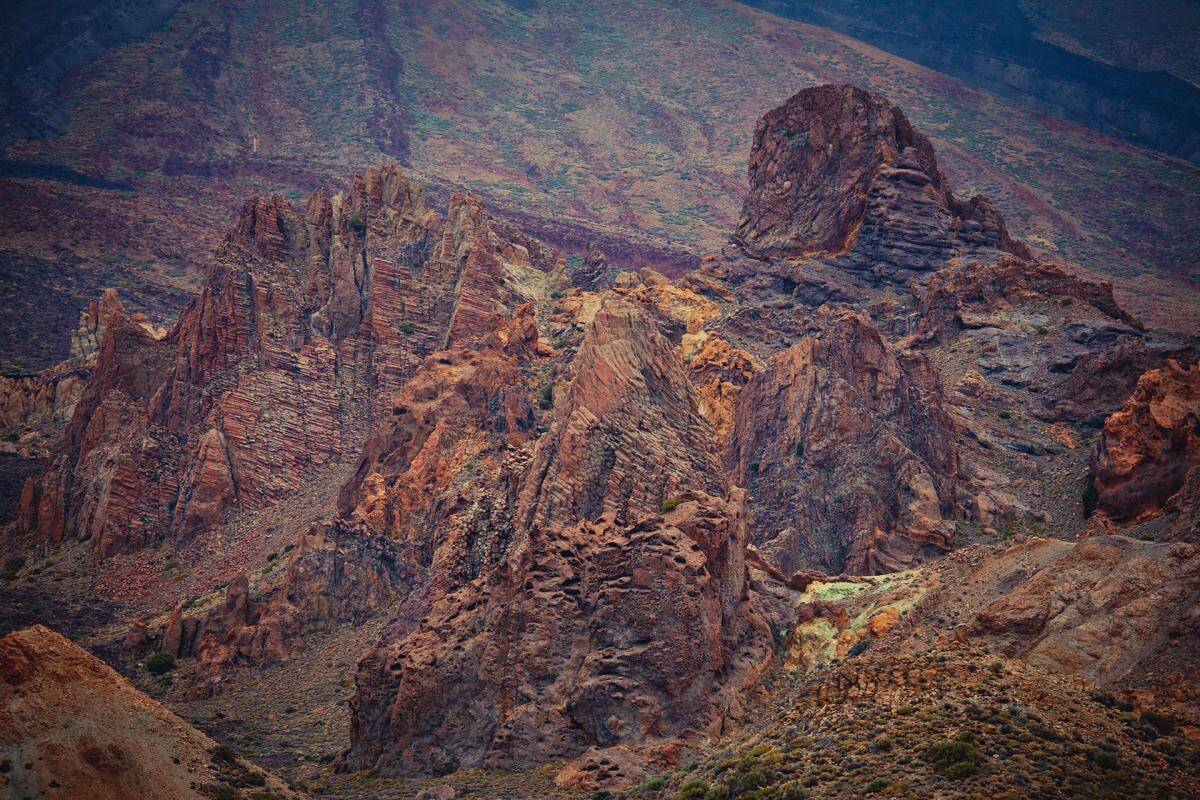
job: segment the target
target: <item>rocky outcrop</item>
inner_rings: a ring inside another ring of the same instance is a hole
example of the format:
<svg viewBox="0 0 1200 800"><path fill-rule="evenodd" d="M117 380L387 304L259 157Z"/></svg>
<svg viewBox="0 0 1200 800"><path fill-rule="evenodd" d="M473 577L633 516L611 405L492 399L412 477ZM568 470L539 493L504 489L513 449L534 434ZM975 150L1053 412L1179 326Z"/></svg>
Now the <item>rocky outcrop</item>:
<svg viewBox="0 0 1200 800"><path fill-rule="evenodd" d="M1090 479L1095 497L1084 499L1107 518L1119 523L1135 522L1160 514L1187 483L1190 474L1200 472L1200 365L1187 368L1169 360L1164 367L1146 372L1139 380L1136 388L1120 410L1107 419L1090 463Z"/></svg>
<svg viewBox="0 0 1200 800"><path fill-rule="evenodd" d="M881 279L900 280L906 274L940 268L954 258L1001 251L1029 259L1029 249L1011 238L997 209L982 195L963 202L955 198L938 167L932 144L897 107L881 96L853 86L826 85L803 90L763 117L757 125L749 163L749 189L734 240L752 255L769 258L844 254L846 268L871 271Z"/></svg>
<svg viewBox="0 0 1200 800"><path fill-rule="evenodd" d="M476 766L514 767L556 758L581 758L563 779L576 787L628 782L677 738L709 735L740 708L741 692L770 660L771 627L788 613L752 590L746 558L750 527L744 492L726 489L712 428L700 412L699 396L661 327L681 326L700 298L642 275L603 295L559 384L542 384L553 356L540 342L528 308L477 348L442 351L431 356L397 398L390 420L373 436L339 503L341 513L392 537L407 552L419 581L378 643L359 664L348 766L394 773L441 772ZM605 751L615 746L627 768L609 776Z"/></svg>
<svg viewBox="0 0 1200 800"><path fill-rule="evenodd" d="M512 449L526 442L534 434L535 412L532 397L536 390L524 375L544 351L539 339L531 305L520 307L511 322L500 327L477 347L440 351L430 356L393 402L390 415L368 440L352 478L341 488L339 510L344 517L362 520L373 532L385 535L404 547L413 566L428 567L435 550L461 535L468 538L467 553L476 571L511 528L511 485L517 478L506 470Z"/></svg>
<svg viewBox="0 0 1200 800"><path fill-rule="evenodd" d="M151 336L129 321L107 324L95 370L46 475L27 486L21 522L41 539L92 538L101 557L170 535L184 540L219 522L228 510L260 510L288 496L319 470L356 457L373 420L384 416L390 399L428 354L445 346L476 343L522 303L546 298L562 278L562 260L536 241L488 218L474 197L455 195L444 223L425 203L422 190L394 166L368 171L343 193L317 192L301 210L280 197L252 199L213 259L203 290L164 339Z"/></svg>
<svg viewBox="0 0 1200 800"><path fill-rule="evenodd" d="M724 479L715 451L713 431L700 413L697 397L671 347L642 305L612 296L598 309L571 367L571 379L557 394L550 432L539 440L517 503L517 523L522 528L569 525L580 519L596 520L608 512L620 524L656 509L688 488L723 495Z"/></svg>
<svg viewBox="0 0 1200 800"><path fill-rule="evenodd" d="M0 641L0 763L4 764L0 784L8 797L55 796L119 800L135 797L153 797L168 800L201 800L222 789L231 794L236 789L220 784L246 785L238 779L251 765L238 764L236 759L225 765L210 756L217 743L135 688L104 663L55 632L39 625L9 634ZM282 799L302 797L275 776L255 770L262 790Z"/></svg>
<svg viewBox="0 0 1200 800"><path fill-rule="evenodd" d="M413 573L400 548L388 539L372 535L361 526L333 521L316 526L300 537L281 586L255 598L246 575L242 573L229 583L224 600L202 617L186 616L182 604L173 611L162 633L161 649L179 657L195 657L191 695L205 696L219 690L234 666L260 667L285 661L304 648L306 635L330 631L341 625L357 625L392 605L409 590Z"/></svg>
<svg viewBox="0 0 1200 800"><path fill-rule="evenodd" d="M1099 686L1112 687L1142 668L1161 648L1170 649L1173 640L1200 632L1193 610L1200 588L1200 550L1188 543L1149 543L1108 535L1076 543L1041 539L1017 546L999 556L986 559L964 577L941 602L957 614L977 608L965 634L1011 657L1018 657L1060 672L1079 674Z"/></svg>
<svg viewBox="0 0 1200 800"><path fill-rule="evenodd" d="M154 338L165 336L165 329L154 325L142 314L127 315L116 291L108 289L80 313L78 329L71 335L70 358L35 375L19 376L0 376L0 452L16 454L26 458L45 458L57 442L83 394L90 372L95 365L104 331L116 317L125 317Z"/></svg>
<svg viewBox="0 0 1200 800"><path fill-rule="evenodd" d="M900 350L885 341L864 315L849 312L833 316L820 333L775 355L742 392L726 458L734 483L748 487L756 519L755 542L763 554L785 574L813 566L828 572L873 573L907 568L944 550L949 544L958 466L954 424L943 405L941 385L933 365L923 357Z"/></svg>
<svg viewBox="0 0 1200 800"><path fill-rule="evenodd" d="M746 351L734 347L715 333L705 330L684 334L676 351L689 381L697 391L699 412L712 427L719 445L724 445L732 431L738 399L742 390L762 368Z"/></svg>
<svg viewBox="0 0 1200 800"><path fill-rule="evenodd" d="M917 336L935 340L948 332L987 324L989 316L1000 310L1040 301L1059 302L1079 301L1090 306L1102 314L1135 330L1142 330L1143 326L1119 306L1113 296L1113 288L1110 282L1090 281L1071 274L1054 264L1002 256L993 262L968 264L937 272L918 292L920 323Z"/></svg>
<svg viewBox="0 0 1200 800"><path fill-rule="evenodd" d="M519 538L493 570L478 580L442 588L421 620L400 618L359 664L348 765L354 768L376 767L388 772L442 772L479 766L514 768L554 758L576 757L592 746L651 747L677 737L717 733L727 717L739 711L739 693L770 660L771 633L750 594L744 553L749 531L743 492L735 490L726 501L698 492L682 493L674 510L617 523L614 511L560 528L538 525Z"/></svg>

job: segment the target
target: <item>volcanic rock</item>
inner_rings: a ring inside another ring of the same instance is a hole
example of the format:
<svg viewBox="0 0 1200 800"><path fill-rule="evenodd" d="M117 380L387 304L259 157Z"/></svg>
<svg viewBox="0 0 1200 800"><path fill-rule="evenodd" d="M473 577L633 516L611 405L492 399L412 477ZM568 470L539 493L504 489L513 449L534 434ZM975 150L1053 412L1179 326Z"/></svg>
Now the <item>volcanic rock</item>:
<svg viewBox="0 0 1200 800"><path fill-rule="evenodd" d="M182 606L173 611L163 635L162 649L180 657L196 656L191 694L202 697L220 689L231 668L240 665L264 666L285 661L304 648L305 634L335 629L338 625L357 625L403 596L412 584L412 573L395 543L338 520L317 525L300 538L281 587L258 599L252 597L247 575L241 574L229 583L224 600L201 619L184 617Z"/></svg>
<svg viewBox="0 0 1200 800"><path fill-rule="evenodd" d="M918 336L935 339L947 332L973 325L975 320L989 316L1000 310L1039 300L1056 300L1067 298L1088 304L1103 314L1135 330L1142 330L1143 326L1120 307L1115 300L1111 283L1085 280L1049 263L1009 257L1003 257L988 263L976 262L943 270L932 276L920 291L919 308L921 321Z"/></svg>
<svg viewBox="0 0 1200 800"><path fill-rule="evenodd" d="M755 544L785 575L810 566L831 573L867 574L905 569L948 548L958 468L954 424L943 405L942 390L935 368L922 356L906 352L886 342L864 315L846 311L831 318L822 332L776 354L740 394L734 430L724 456L736 483L747 487L756 519Z"/></svg>
<svg viewBox="0 0 1200 800"><path fill-rule="evenodd" d="M749 532L744 493L735 489L727 501L689 490L671 512L619 523L614 512L561 528L538 524L517 539L496 567L476 581L439 587L420 621L401 617L359 664L349 763L353 768L377 767L388 772L440 772L482 766L512 768L549 759L578 756L590 747L653 745L683 735L713 734L739 706L739 694L771 659L771 632L750 595L744 554Z"/></svg>
<svg viewBox="0 0 1200 800"><path fill-rule="evenodd" d="M1139 380L1136 388L1120 410L1107 419L1090 463L1090 477L1096 493L1095 508L1116 523L1134 522L1160 514L1189 479L1189 474L1200 472L1200 365L1187 368L1170 359L1163 368L1147 371Z"/></svg>
<svg viewBox="0 0 1200 800"><path fill-rule="evenodd" d="M345 193L317 192L301 210L279 196L247 201L237 224L215 255L203 289L165 339L155 338L118 312L105 322L97 364L47 473L26 488L20 523L43 540L91 537L101 558L170 535L185 540L218 523L229 510L256 511L287 497L319 470L356 456L371 425L428 354L444 346L476 343L521 304L547 298L562 276L562 260L539 243L487 217L476 198L454 195L444 224L425 204L422 190L394 166L359 174Z"/></svg>
<svg viewBox="0 0 1200 800"><path fill-rule="evenodd" d="M607 512L621 525L658 508L688 488L722 496L725 480L715 449L713 430L700 414L698 398L671 346L641 304L610 296L598 310L571 366L571 380L557 396L551 430L539 440L517 506L517 524L523 528L569 525L580 519L597 520Z"/></svg>
<svg viewBox="0 0 1200 800"><path fill-rule="evenodd" d="M871 271L880 277L898 281L907 273L937 269L955 258L973 254L1007 252L1027 260L1029 249L1011 238L997 209L982 195L963 202L955 198L938 166L930 139L910 124L903 112L882 96L853 86L827 85L803 90L761 118L756 128L749 164L749 189L734 240L752 255L764 258L848 254L846 268Z"/></svg>

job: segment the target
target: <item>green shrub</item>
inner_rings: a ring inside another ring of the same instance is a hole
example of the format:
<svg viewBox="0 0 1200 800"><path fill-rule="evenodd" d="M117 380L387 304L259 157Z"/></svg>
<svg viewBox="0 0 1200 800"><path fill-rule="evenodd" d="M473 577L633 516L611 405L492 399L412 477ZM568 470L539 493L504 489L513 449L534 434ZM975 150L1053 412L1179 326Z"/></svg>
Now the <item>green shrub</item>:
<svg viewBox="0 0 1200 800"><path fill-rule="evenodd" d="M167 652L160 651L151 656L146 662L145 667L147 671L154 675L162 675L170 671L176 667L176 660L174 656Z"/></svg>
<svg viewBox="0 0 1200 800"><path fill-rule="evenodd" d="M952 778L959 779L968 777L978 772L983 757L974 745L972 735L965 732L953 739L929 745L924 752L924 757L944 774Z"/></svg>
<svg viewBox="0 0 1200 800"><path fill-rule="evenodd" d="M1081 499L1083 514L1085 518L1090 518L1094 512L1098 503L1099 496L1093 478L1089 476L1083 489L1081 495Z"/></svg>
<svg viewBox="0 0 1200 800"><path fill-rule="evenodd" d="M1141 712L1140 721L1143 725L1148 725L1152 727L1159 733L1163 735L1170 735L1176 731L1176 723L1172 718L1164 714L1151 710Z"/></svg>
<svg viewBox="0 0 1200 800"><path fill-rule="evenodd" d="M703 800L708 792L710 787L706 781L697 779L686 781L675 795L673 800Z"/></svg>
<svg viewBox="0 0 1200 800"><path fill-rule="evenodd" d="M411 322L407 321L403 321L398 324L398 330L406 335L412 334L415 330L415 326Z"/></svg>
<svg viewBox="0 0 1200 800"><path fill-rule="evenodd" d="M4 580L10 581L16 578L26 563L26 558L22 555L16 555L7 558L4 564L2 576Z"/></svg>
<svg viewBox="0 0 1200 800"><path fill-rule="evenodd" d="M253 772L247 771L242 777L243 781L249 786L258 787L262 787L266 785L266 778L264 774L257 772Z"/></svg>
<svg viewBox="0 0 1200 800"><path fill-rule="evenodd" d="M634 788L636 792L641 793L656 791L662 788L666 785L666 777L659 775L647 779Z"/></svg>
<svg viewBox="0 0 1200 800"><path fill-rule="evenodd" d="M544 386L539 401L539 407L544 410L548 410L553 407L554 399L554 383L551 381Z"/></svg>
<svg viewBox="0 0 1200 800"><path fill-rule="evenodd" d="M238 761L238 757L236 751L230 746L223 744L218 744L209 750L212 761L216 763L222 763L232 765L236 765Z"/></svg>
<svg viewBox="0 0 1200 800"><path fill-rule="evenodd" d="M868 794L872 794L880 792L890 786L890 781L883 778L877 778L868 783L864 790Z"/></svg>
<svg viewBox="0 0 1200 800"><path fill-rule="evenodd" d="M668 513L676 509L680 505L681 501L677 499L667 499L662 504L660 509L662 513Z"/></svg>
<svg viewBox="0 0 1200 800"><path fill-rule="evenodd" d="M229 786L221 784L205 784L200 787L200 793L213 800L241 800L241 794L235 789Z"/></svg>
<svg viewBox="0 0 1200 800"><path fill-rule="evenodd" d="M368 225L359 214L355 213L351 218L349 224L352 230L357 234L361 235L366 232Z"/></svg>
<svg viewBox="0 0 1200 800"><path fill-rule="evenodd" d="M1090 752L1089 756L1096 765L1106 770L1116 770L1119 766L1118 758L1115 754L1105 750L1100 749L1096 749Z"/></svg>

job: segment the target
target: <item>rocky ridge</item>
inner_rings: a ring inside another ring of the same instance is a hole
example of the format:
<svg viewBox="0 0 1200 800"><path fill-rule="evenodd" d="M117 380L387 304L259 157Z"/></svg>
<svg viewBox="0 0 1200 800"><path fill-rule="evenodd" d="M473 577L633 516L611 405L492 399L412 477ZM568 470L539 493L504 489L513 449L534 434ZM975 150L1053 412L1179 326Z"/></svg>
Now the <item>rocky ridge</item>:
<svg viewBox="0 0 1200 800"><path fill-rule="evenodd" d="M897 646L909 666L878 669L923 692L921 658L970 642L962 672L986 650L1029 670L1071 675L1112 690L1138 671L1170 676L1191 646L1195 567L1189 544L1057 541L1004 551L1003 542L1025 527L1073 538L1083 527L1080 496L1088 423L1117 409L1136 365L1163 366L1104 439L1093 469L1097 491L1144 480L1156 507L1165 507L1164 474L1180 520L1194 520L1195 471L1156 464L1192 464L1189 370L1164 360L1188 344L1146 331L1114 302L1110 288L1029 257L982 201L960 204L944 184L930 142L884 99L848 87L823 87L767 116L789 120L794 138L760 125L740 242L674 281L646 269L607 281L601 256L591 252L576 287L558 254L490 217L471 196L454 196L443 222L396 167L368 171L344 194L317 193L301 211L279 198L252 200L215 258L205 289L166 338L155 338L120 314L107 323L94 369L47 475L28 484L20 522L44 547L68 537L93 538L96 555L110 558L160 540L196 541L240 514L267 509L328 463L354 465L337 491L336 516L304 531L285 571L237 576L198 613L178 604L159 629L135 625L125 644L130 656L161 648L184 661L192 698L212 697L240 670L269 670L303 654L310 633L342 630L384 613L390 621L356 666L348 745L336 768L390 776L517 768L560 759L563 791L629 787L753 721L749 703L767 677L844 662L813 695L822 701L868 696L855 657ZM814 182L823 170L837 180L810 193L787 186L788 224L763 199L778 179ZM1069 643L1120 634L1125 655L1078 659ZM837 148L794 154L778 139L834 137ZM868 608L837 602L872 586L889 594ZM1107 461L1149 465L1105 484ZM1090 395L1068 389L1100 376L1106 384ZM954 595L955 581L979 591Z"/></svg>

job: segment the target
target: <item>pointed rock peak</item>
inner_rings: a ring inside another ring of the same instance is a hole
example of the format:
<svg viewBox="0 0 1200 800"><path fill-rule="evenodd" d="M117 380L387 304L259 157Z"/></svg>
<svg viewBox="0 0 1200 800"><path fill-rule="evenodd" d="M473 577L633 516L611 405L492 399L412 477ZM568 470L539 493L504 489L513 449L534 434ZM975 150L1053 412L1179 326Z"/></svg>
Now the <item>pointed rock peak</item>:
<svg viewBox="0 0 1200 800"><path fill-rule="evenodd" d="M996 209L982 197L963 202L955 200L939 167L930 138L913 126L902 111L883 96L851 85L826 85L803 90L767 114L758 123L750 156L749 189L734 240L754 256L775 257L846 253L863 237L872 251L880 249L876 240L882 236L914 239L920 257L915 262L896 265L910 269L927 269L963 248L985 246L1028 257L1027 249L1011 240Z"/></svg>
<svg viewBox="0 0 1200 800"><path fill-rule="evenodd" d="M287 255L286 217L291 211L291 205L287 198L278 195L252 197L244 203L235 227L227 236L226 243L253 252L269 260L283 260Z"/></svg>

